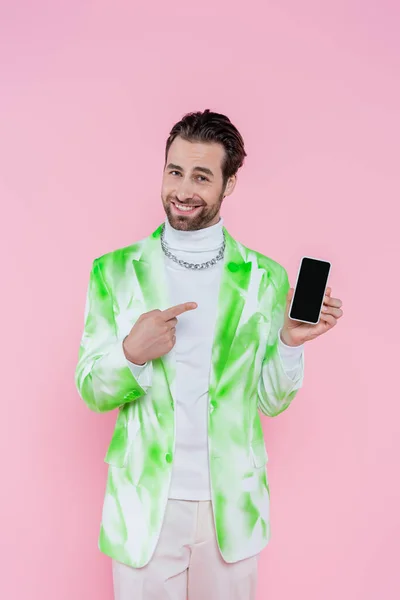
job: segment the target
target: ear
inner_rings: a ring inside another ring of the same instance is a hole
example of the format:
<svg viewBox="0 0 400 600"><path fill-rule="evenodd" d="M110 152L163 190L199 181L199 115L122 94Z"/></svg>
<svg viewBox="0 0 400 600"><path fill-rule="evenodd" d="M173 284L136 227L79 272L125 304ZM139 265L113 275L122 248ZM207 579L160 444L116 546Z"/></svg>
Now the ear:
<svg viewBox="0 0 400 600"><path fill-rule="evenodd" d="M228 180L226 184L224 193L224 197L228 196L232 194L235 188L237 180L237 176L236 175L232 175Z"/></svg>

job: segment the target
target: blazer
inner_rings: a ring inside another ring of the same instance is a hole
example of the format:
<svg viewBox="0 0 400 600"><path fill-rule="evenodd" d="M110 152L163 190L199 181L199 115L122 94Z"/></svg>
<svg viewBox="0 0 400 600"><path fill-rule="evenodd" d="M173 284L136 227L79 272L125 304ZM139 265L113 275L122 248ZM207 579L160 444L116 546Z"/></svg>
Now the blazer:
<svg viewBox="0 0 400 600"><path fill-rule="evenodd" d="M176 368L174 350L152 362L152 385L144 390L131 372L122 348L123 340L141 314L154 309L166 309L171 305L168 296L164 262L160 241L161 225L150 236L130 246L109 253L94 260L91 270L85 310L85 321L75 378L78 392L90 409L99 413L118 409L115 429L104 460L109 465L99 538L99 550L116 560L136 568L146 565L152 557L160 534L168 498L174 452L175 432L174 408L176 397L175 380ZM259 412L272 417L287 409L303 382L304 358L294 381L285 374L278 350L278 332L283 322L289 283L286 270L272 259L246 247L232 238L224 227L226 245L219 293L216 325L213 342L209 385L208 436L212 504L218 545L225 562L234 562L259 553L270 540L269 489L267 474L267 456Z"/></svg>

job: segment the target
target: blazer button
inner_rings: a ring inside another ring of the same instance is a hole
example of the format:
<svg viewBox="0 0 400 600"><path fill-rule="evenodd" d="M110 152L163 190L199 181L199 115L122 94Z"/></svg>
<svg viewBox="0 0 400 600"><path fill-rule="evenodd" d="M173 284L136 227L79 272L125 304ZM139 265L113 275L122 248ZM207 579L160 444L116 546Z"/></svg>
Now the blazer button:
<svg viewBox="0 0 400 600"><path fill-rule="evenodd" d="M165 458L167 463L171 463L172 461L172 455L169 453L168 452L165 456Z"/></svg>

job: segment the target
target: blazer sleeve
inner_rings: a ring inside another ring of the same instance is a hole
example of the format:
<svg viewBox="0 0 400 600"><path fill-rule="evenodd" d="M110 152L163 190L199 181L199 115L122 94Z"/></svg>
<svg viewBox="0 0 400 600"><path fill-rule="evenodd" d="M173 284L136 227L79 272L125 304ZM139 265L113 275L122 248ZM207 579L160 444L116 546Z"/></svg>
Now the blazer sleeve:
<svg viewBox="0 0 400 600"><path fill-rule="evenodd" d="M96 259L92 266L86 300L84 324L84 329L80 345L78 361L75 373L75 383L80 396L91 410L98 412L107 412L139 398L146 393L132 373L123 350L123 339L118 339L111 292L105 280L102 269L101 259Z"/></svg>
<svg viewBox="0 0 400 600"><path fill-rule="evenodd" d="M304 353L301 354L299 366L293 377L289 377L279 352L279 331L283 325L286 307L286 299L290 286L286 270L281 266L275 289L275 299L273 303L271 319L271 325L267 343L266 353L263 362L261 375L258 386L258 408L264 414L271 417L276 416L286 410L296 395L298 390L302 387L304 375Z"/></svg>

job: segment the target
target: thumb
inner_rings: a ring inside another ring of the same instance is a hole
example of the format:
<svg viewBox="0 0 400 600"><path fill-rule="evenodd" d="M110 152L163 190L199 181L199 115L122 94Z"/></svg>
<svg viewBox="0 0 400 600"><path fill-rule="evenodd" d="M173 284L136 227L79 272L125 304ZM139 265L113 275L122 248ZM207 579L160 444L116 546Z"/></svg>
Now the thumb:
<svg viewBox="0 0 400 600"><path fill-rule="evenodd" d="M288 292L287 295L286 301L288 305L291 301L294 293L294 288L291 287Z"/></svg>
<svg viewBox="0 0 400 600"><path fill-rule="evenodd" d="M289 316L289 312L290 306L294 293L294 288L291 287L288 291L286 301L286 307L284 321L284 325L289 329L293 329L293 328L298 326L295 321L292 321Z"/></svg>

